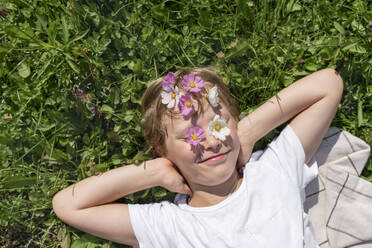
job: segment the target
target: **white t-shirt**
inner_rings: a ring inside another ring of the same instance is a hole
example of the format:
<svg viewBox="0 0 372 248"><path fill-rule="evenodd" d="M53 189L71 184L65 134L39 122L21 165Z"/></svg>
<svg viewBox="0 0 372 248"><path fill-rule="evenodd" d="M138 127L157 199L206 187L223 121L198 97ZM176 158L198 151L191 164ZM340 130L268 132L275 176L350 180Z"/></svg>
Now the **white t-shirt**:
<svg viewBox="0 0 372 248"><path fill-rule="evenodd" d="M242 184L234 193L218 204L206 207L192 207L186 204L186 195L177 194L175 203L164 201L160 203L144 204L129 204L129 213L134 232L141 248L164 248L168 247L197 248L211 247L216 248L238 247L271 248L296 248L303 247L310 248L319 247L315 241L313 228L309 219L303 208L305 197L304 187L318 175L317 161L310 161L309 166L305 164L305 154L300 141L291 127L287 125L280 134L267 147L264 151L258 151L252 154L250 161L246 164L243 170L244 174Z"/></svg>

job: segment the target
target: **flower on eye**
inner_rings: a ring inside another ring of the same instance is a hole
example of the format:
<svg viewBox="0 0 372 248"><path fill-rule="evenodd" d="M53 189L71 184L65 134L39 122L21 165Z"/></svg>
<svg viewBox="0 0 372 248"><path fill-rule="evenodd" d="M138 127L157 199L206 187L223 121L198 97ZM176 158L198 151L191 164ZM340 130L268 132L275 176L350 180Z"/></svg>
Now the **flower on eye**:
<svg viewBox="0 0 372 248"><path fill-rule="evenodd" d="M230 130L225 119L222 118L218 115L216 115L213 120L209 122L208 127L208 132L214 136L218 139L222 141L225 141L227 135L228 136L230 134Z"/></svg>
<svg viewBox="0 0 372 248"><path fill-rule="evenodd" d="M196 146L206 137L204 132L200 127L196 126L187 129L187 137L188 141L191 145Z"/></svg>
<svg viewBox="0 0 372 248"><path fill-rule="evenodd" d="M162 86L165 91L169 91L169 87L172 86L174 86L175 82L175 77L173 72L169 72L164 78L162 85Z"/></svg>
<svg viewBox="0 0 372 248"><path fill-rule="evenodd" d="M201 90L204 86L204 81L200 76L196 76L196 78L194 74L187 74L189 75L185 75L183 80L182 83L185 90L191 92L200 92Z"/></svg>
<svg viewBox="0 0 372 248"><path fill-rule="evenodd" d="M161 92L162 102L163 104L167 104L167 108L172 108L177 105L178 105L180 97L179 91L178 87L169 86L168 89L169 91L164 90Z"/></svg>
<svg viewBox="0 0 372 248"><path fill-rule="evenodd" d="M215 87L211 88L206 96L206 97L209 101L210 103L213 107L217 107L220 101L218 97L218 90L217 86L213 86Z"/></svg>
<svg viewBox="0 0 372 248"><path fill-rule="evenodd" d="M186 94L187 95L183 95L180 97L178 105L182 115L185 116L187 116L194 111L194 107L192 101L192 99L190 95Z"/></svg>

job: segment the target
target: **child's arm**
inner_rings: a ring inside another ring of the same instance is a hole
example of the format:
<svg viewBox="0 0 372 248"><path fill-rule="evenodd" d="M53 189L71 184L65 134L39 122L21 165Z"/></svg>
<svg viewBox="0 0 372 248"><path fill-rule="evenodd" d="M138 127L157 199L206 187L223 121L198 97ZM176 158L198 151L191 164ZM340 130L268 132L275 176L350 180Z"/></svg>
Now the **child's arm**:
<svg viewBox="0 0 372 248"><path fill-rule="evenodd" d="M247 162L250 156L253 145L256 142L277 126L291 119L289 123L299 138L304 149L306 158L305 160L306 164L315 153L328 129L331 122L335 114L342 95L343 87L343 81L336 71L332 69L324 69L305 77L297 81L281 91L239 122L238 127L238 131L241 143L241 152L239 155L239 164Z"/></svg>
<svg viewBox="0 0 372 248"><path fill-rule="evenodd" d="M112 203L116 200L126 195L155 186L162 186L172 191L191 194L186 185L182 183L183 179L174 169L172 164L169 160L162 158L158 158L139 165L128 165L108 171L98 176L92 176L66 188L56 194L53 199L53 208L57 216L66 223L79 229L97 236L120 243L131 245L139 245L133 231L130 221L128 208L127 204ZM167 177L163 177L166 173Z"/></svg>

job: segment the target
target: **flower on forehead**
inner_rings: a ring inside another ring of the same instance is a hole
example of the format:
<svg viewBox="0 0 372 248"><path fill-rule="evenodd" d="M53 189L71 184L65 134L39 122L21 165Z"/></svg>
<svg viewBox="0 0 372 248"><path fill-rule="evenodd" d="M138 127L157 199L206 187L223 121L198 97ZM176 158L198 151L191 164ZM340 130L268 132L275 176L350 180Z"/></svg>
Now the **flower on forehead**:
<svg viewBox="0 0 372 248"><path fill-rule="evenodd" d="M183 95L180 97L178 105L182 115L185 116L187 116L194 111L194 107L192 101L192 99L190 95L186 94L187 95Z"/></svg>
<svg viewBox="0 0 372 248"><path fill-rule="evenodd" d="M188 141L191 145L196 146L206 137L204 132L200 127L196 126L187 129L187 137Z"/></svg>
<svg viewBox="0 0 372 248"><path fill-rule="evenodd" d="M175 82L175 77L173 72L169 72L164 78L162 85L163 89L167 91L169 91L169 87L172 86L174 86Z"/></svg>
<svg viewBox="0 0 372 248"><path fill-rule="evenodd" d="M209 101L210 103L213 107L217 107L220 101L218 97L218 90L217 86L213 86L215 87L211 88L206 96L206 97Z"/></svg>
<svg viewBox="0 0 372 248"><path fill-rule="evenodd" d="M230 130L227 123L225 119L222 118L218 115L216 115L213 120L209 122L208 127L208 132L214 136L218 139L222 141L225 141L227 135L228 136L230 134Z"/></svg>
<svg viewBox="0 0 372 248"><path fill-rule="evenodd" d="M169 86L168 89L169 91L164 90L161 92L162 102L163 104L167 104L167 108L172 108L178 104L180 96L178 87Z"/></svg>
<svg viewBox="0 0 372 248"><path fill-rule="evenodd" d="M187 74L189 75L185 75L183 80L182 83L185 90L191 92L200 92L200 91L204 86L204 81L200 76L196 76L193 74Z"/></svg>

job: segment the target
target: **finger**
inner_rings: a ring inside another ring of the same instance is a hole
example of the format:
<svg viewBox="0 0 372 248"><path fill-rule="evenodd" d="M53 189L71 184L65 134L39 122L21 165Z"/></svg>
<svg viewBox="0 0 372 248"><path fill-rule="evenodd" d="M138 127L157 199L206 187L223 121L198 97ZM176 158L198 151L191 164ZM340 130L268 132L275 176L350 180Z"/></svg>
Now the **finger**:
<svg viewBox="0 0 372 248"><path fill-rule="evenodd" d="M184 182L181 184L180 184L177 186L177 190L174 190L178 193L190 195L192 195L192 192L189 186Z"/></svg>
<svg viewBox="0 0 372 248"><path fill-rule="evenodd" d="M241 167L245 164L244 161L245 163L244 159L245 160L242 153L240 153L238 157L238 161L237 166L239 168Z"/></svg>
<svg viewBox="0 0 372 248"><path fill-rule="evenodd" d="M183 194L192 195L192 192L187 182L184 178L182 178L183 180L182 179L181 191L182 191L181 193Z"/></svg>
<svg viewBox="0 0 372 248"><path fill-rule="evenodd" d="M192 192L188 185L184 184L185 195L186 194L191 196L192 194Z"/></svg>
<svg viewBox="0 0 372 248"><path fill-rule="evenodd" d="M245 166L245 165L249 160L250 157L242 156L241 155L238 159L238 166L236 167L240 168L244 166Z"/></svg>

